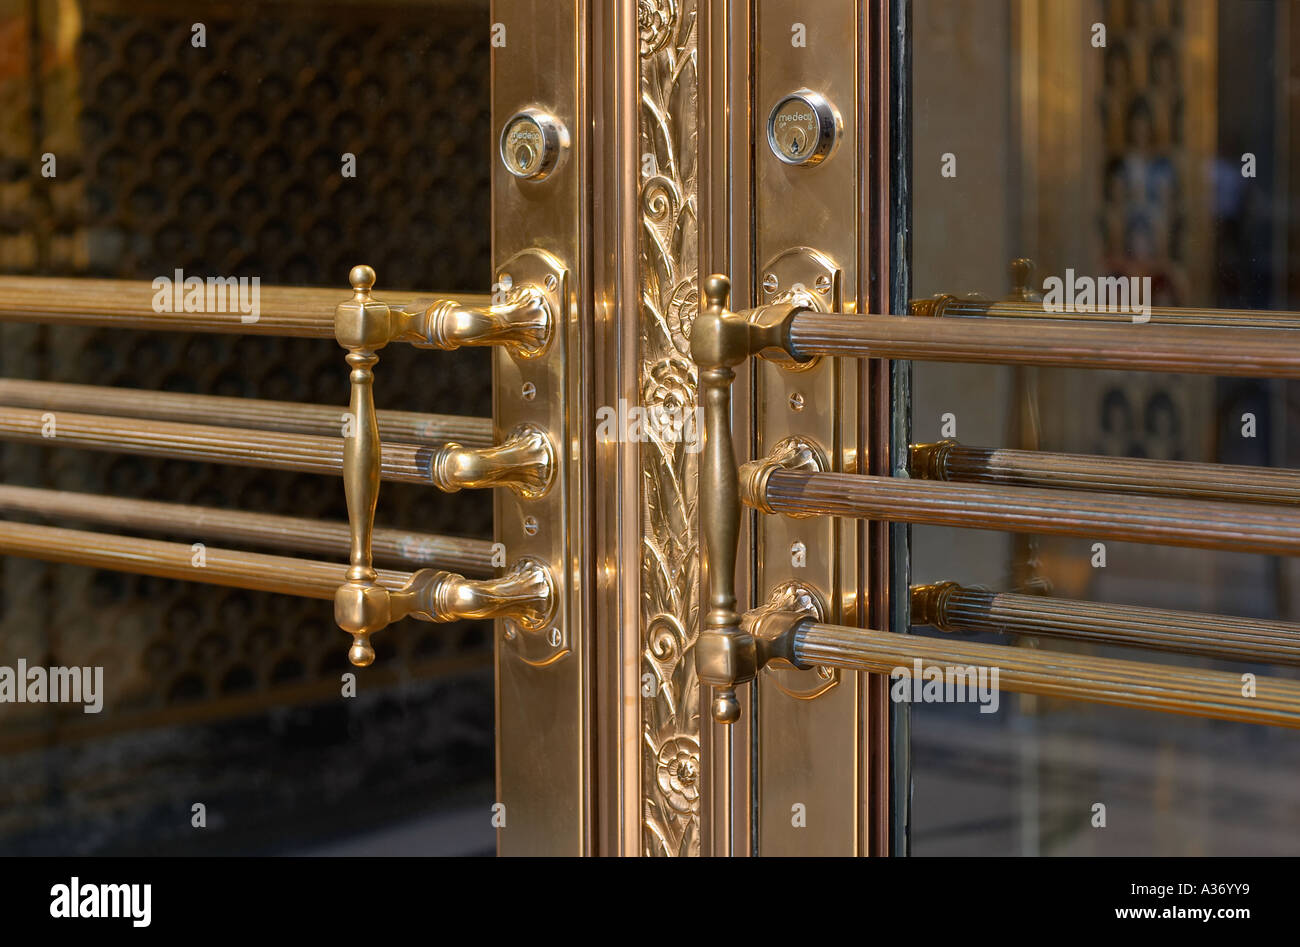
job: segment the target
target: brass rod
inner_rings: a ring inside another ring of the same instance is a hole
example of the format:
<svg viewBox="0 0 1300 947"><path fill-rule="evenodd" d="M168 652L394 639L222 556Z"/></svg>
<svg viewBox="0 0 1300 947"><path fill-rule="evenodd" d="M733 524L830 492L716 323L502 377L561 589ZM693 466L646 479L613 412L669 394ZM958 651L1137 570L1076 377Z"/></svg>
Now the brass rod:
<svg viewBox="0 0 1300 947"><path fill-rule="evenodd" d="M277 431L324 436L341 436L345 407L326 405L140 390L114 387L8 379L0 379L0 405L60 411L69 411ZM439 445L451 440L468 447L490 446L493 442L492 420L487 418L399 411L378 411L381 435L389 442Z"/></svg>
<svg viewBox="0 0 1300 947"><path fill-rule="evenodd" d="M1133 323L1132 312L1050 312L1041 301L996 301L948 296L910 301L911 314L947 317L989 317L1009 319L1049 319L1101 323ZM1150 307L1141 314L1153 325L1247 328L1300 328L1300 312L1260 310L1227 310L1192 308Z"/></svg>
<svg viewBox="0 0 1300 947"><path fill-rule="evenodd" d="M0 440L38 443L47 446L64 446L274 469L284 469L331 475L342 474L345 439L253 430L63 412L54 413L0 406ZM426 447L400 444L384 444L382 450L382 475L385 480L425 484L431 483L431 462L434 451Z"/></svg>
<svg viewBox="0 0 1300 947"><path fill-rule="evenodd" d="M823 314L804 310L793 316L788 333L788 354L801 361L820 356L893 359L1190 373L1232 377L1300 378L1300 334L1284 329L1239 330L1224 328L1072 323L1064 322L1030 326L1016 319L968 319L956 320L870 315Z"/></svg>
<svg viewBox="0 0 1300 947"><path fill-rule="evenodd" d="M227 305L228 312L155 312L154 299L159 293L151 282L37 277L5 277L0 283L0 321L190 332L267 335L334 339L335 306L347 296L338 290L273 286L259 287L258 316L255 322L246 322L235 305ZM455 298L462 306L491 307L491 296L456 293Z"/></svg>
<svg viewBox="0 0 1300 947"><path fill-rule="evenodd" d="M0 512L22 513L115 527L173 534L196 540L247 543L264 547L345 558L349 547L349 531L346 523L146 500L135 500L73 492L0 485ZM374 532L375 557L394 564L435 567L478 577L493 574L491 541L429 534L404 530L379 528Z"/></svg>
<svg viewBox="0 0 1300 947"><path fill-rule="evenodd" d="M951 482L980 483L1136 494L1259 503L1300 504L1300 471L1250 466L1140 459L1133 458L970 447L951 440L911 447L910 472L914 478Z"/></svg>
<svg viewBox="0 0 1300 947"><path fill-rule="evenodd" d="M1300 554L1300 508L1133 496L975 484L939 483L900 478L830 473L812 473L775 469L766 478L762 496L755 496L754 481L742 478L742 496L747 505L773 512L800 515L825 515L1004 531L1079 536L1100 539L1283 555Z"/></svg>
<svg viewBox="0 0 1300 947"><path fill-rule="evenodd" d="M204 583L328 600L333 599L336 588L344 581L347 565L205 546L201 560L191 544L160 541L55 527L0 521L0 554ZM411 579L411 573L379 570L379 582L387 588L400 589Z"/></svg>
<svg viewBox="0 0 1300 947"><path fill-rule="evenodd" d="M1262 677L1255 679L1253 696L1244 696L1241 674L1049 651L891 633L803 621L793 631L793 655L800 664L888 674L900 667L913 673L917 659L923 668L997 668L999 690L1141 709L1295 728L1300 727L1300 681Z"/></svg>
<svg viewBox="0 0 1300 947"><path fill-rule="evenodd" d="M1056 638L1249 662L1300 665L1300 624L1190 612L1057 599L1042 596L992 592L947 582L912 587L912 620L915 625L929 625L944 631L979 631Z"/></svg>

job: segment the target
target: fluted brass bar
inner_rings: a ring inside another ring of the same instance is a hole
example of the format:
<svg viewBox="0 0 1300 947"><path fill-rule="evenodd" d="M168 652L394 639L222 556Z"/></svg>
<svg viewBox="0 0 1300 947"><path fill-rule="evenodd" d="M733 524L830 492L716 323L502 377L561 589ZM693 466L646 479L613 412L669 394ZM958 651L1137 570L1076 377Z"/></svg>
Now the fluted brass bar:
<svg viewBox="0 0 1300 947"><path fill-rule="evenodd" d="M1284 329L1239 330L1219 328L1055 322L1030 326L1016 319L967 319L955 320L873 315L824 314L802 310L790 321L788 354L802 361L817 356L900 359L931 361L1192 373L1231 377L1300 378L1300 335Z"/></svg>
<svg viewBox="0 0 1300 947"><path fill-rule="evenodd" d="M815 514L1015 532L1084 536L1089 538L1283 555L1300 554L1300 508L1024 488L993 485L926 482L902 478L776 470L767 475L764 496L756 497L751 489L742 490L743 501L755 508L796 515ZM742 478L746 487L755 479Z"/></svg>
<svg viewBox="0 0 1300 947"><path fill-rule="evenodd" d="M0 521L0 554L109 569L119 571L328 600L334 597L335 589L344 581L347 565L211 547L205 547L201 566L196 565L196 554L191 545L55 527ZM382 586L396 590L406 586L412 574L380 569L377 579Z"/></svg>
<svg viewBox="0 0 1300 947"><path fill-rule="evenodd" d="M997 668L999 689L1117 706L1295 728L1300 727L1300 681L1257 677L1254 696L1243 696L1243 683L1240 674L1057 652L882 632L804 621L793 630L793 655L802 666L823 666L886 674L900 667L913 671L917 658L923 668Z"/></svg>
<svg viewBox="0 0 1300 947"><path fill-rule="evenodd" d="M112 387L9 379L0 379L0 405L204 424L337 437L342 433L344 408L326 405L152 391ZM381 436L386 442L427 444L435 447L452 440L469 447L489 446L494 442L491 418L395 411L377 411Z"/></svg>
<svg viewBox="0 0 1300 947"><path fill-rule="evenodd" d="M74 447L256 467L338 475L342 469L345 439L223 427L61 412L54 413L49 424L42 418L51 413L28 409L0 407L0 439L64 447ZM382 475L388 481L430 484L432 449L413 445L385 444L382 453ZM53 431L52 436L44 436L43 431Z"/></svg>
<svg viewBox="0 0 1300 947"><path fill-rule="evenodd" d="M251 334L334 339L334 311L341 295L338 290L271 286L259 288L259 314L256 322L242 322L240 312L182 313L155 312L153 305L157 292L151 282L33 277L6 277L0 289L0 321L43 323L53 325L83 325L152 330L236 334ZM458 302L465 307L492 307L491 296L455 294Z"/></svg>
<svg viewBox="0 0 1300 947"><path fill-rule="evenodd" d="M933 298L912 300L909 308L913 315L941 317L989 317L1009 319L1048 319L1104 323L1133 323L1132 312L1070 312L1054 313L1047 310L1041 301L993 301L942 295ZM1149 324L1156 325L1249 328L1300 328L1300 312L1259 310L1227 310L1192 308L1149 307Z"/></svg>
<svg viewBox="0 0 1300 947"><path fill-rule="evenodd" d="M1041 596L985 591L948 582L912 587L912 618L914 625L930 625L944 631L980 631L1057 638L1249 662L1300 665L1300 624L1189 612L1057 599Z"/></svg>
<svg viewBox="0 0 1300 947"><path fill-rule="evenodd" d="M939 481L996 484L1136 494L1259 503L1300 504L1300 471L1259 467L972 447L949 441L912 446L910 470L913 477Z"/></svg>
<svg viewBox="0 0 1300 947"><path fill-rule="evenodd" d="M336 557L346 556L349 546L349 531L347 523L144 500L136 500L65 491L0 485L0 511L36 515L120 528L173 534L206 542L231 542ZM397 564L443 568L478 577L492 574L492 544L485 540L429 534L404 530L377 528L373 539L376 558Z"/></svg>

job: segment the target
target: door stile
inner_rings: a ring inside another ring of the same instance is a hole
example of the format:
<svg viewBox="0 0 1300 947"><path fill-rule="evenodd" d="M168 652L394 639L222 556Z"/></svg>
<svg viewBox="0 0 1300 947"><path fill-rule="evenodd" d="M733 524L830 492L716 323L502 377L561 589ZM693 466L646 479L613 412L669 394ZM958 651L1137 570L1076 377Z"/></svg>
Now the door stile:
<svg viewBox="0 0 1300 947"><path fill-rule="evenodd" d="M700 164L699 273L728 275L738 299L752 305L754 277L753 244L753 141L749 133L753 119L753 63L752 34L753 0L703 0L700 19ZM716 723L708 713L701 713L702 791L702 854L714 856L749 856L755 854L754 783L757 690L750 688L737 693L741 706L740 720L729 726ZM737 366L732 421L738 451L752 452L754 443L753 394L754 375L748 363ZM742 609L750 604L756 558L742 554L736 580L737 596ZM753 549L754 513L743 511L739 544L742 550Z"/></svg>
<svg viewBox="0 0 1300 947"><path fill-rule="evenodd" d="M595 441L594 534L595 729L597 741L594 765L600 855L639 855L642 850L642 641L640 617L641 503L639 446L625 437ZM596 209L592 223L592 266L595 285L592 413L600 407L639 404L639 336L637 315L640 307L639 94L637 7L630 3L596 3L592 5L593 181Z"/></svg>

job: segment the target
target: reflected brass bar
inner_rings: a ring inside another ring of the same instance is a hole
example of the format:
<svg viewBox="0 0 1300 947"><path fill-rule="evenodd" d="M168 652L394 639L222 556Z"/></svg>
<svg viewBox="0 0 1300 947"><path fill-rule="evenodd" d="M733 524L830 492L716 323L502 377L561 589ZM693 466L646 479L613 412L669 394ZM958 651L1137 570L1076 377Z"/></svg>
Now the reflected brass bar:
<svg viewBox="0 0 1300 947"><path fill-rule="evenodd" d="M273 469L283 469L336 476L343 468L344 447L352 438L314 436L256 430L71 413L0 407L0 439L63 447L73 447ZM421 446L387 443L382 450L382 476L386 481L431 484L433 451ZM50 428L42 418L53 417ZM53 436L43 436L43 430L53 431Z"/></svg>
<svg viewBox="0 0 1300 947"><path fill-rule="evenodd" d="M8 379L0 379L0 405L193 423L336 437L342 435L344 408L337 406L140 390L113 387ZM472 447L489 446L494 442L491 418L381 410L377 412L381 437L387 442L440 446L450 440Z"/></svg>
<svg viewBox="0 0 1300 947"><path fill-rule="evenodd" d="M970 447L951 440L910 447L910 473L915 478L935 481L995 484L1137 494L1240 502L1294 504L1300 503L1300 471L1250 466L1139 459L1133 458Z"/></svg>
<svg viewBox="0 0 1300 947"><path fill-rule="evenodd" d="M1248 332L1227 328L1052 322L1032 326L1015 319L935 319L872 315L823 314L801 309L791 318L785 353L801 361L818 356L830 356L1074 368L1207 374L1221 377L1300 378L1300 334L1283 329L1257 329Z"/></svg>
<svg viewBox="0 0 1300 947"><path fill-rule="evenodd" d="M1017 300L998 301L942 294L932 298L911 300L909 304L910 315L933 317L992 317L1002 319L1045 319L1097 323L1133 323L1132 312L1049 312L1041 301ZM1226 310L1191 308L1150 307L1148 315L1150 325L1218 327L1238 329L1255 328L1289 329L1300 328L1300 313L1287 311L1251 310Z"/></svg>
<svg viewBox="0 0 1300 947"><path fill-rule="evenodd" d="M756 509L791 515L816 514L1002 531L1078 536L1097 539L1284 555L1300 554L1300 508L1024 488L991 485L938 483L900 478L831 473L809 473L779 469L761 474L751 469L767 462L756 460L742 469L742 501ZM766 483L765 494L757 497L748 486L758 482Z"/></svg>
<svg viewBox="0 0 1300 947"><path fill-rule="evenodd" d="M64 491L0 485L0 511L52 517L118 528L168 533L198 540L243 543L289 551L341 557L347 553L350 534L346 523L145 500L135 500ZM373 537L375 558L395 564L444 568L477 577L493 574L491 541L429 534L397 529L376 529Z"/></svg>
<svg viewBox="0 0 1300 947"><path fill-rule="evenodd" d="M258 321L244 323L239 312L185 313L157 313L152 306L158 293L150 282L32 277L6 277L0 287L0 321L39 323L53 325L82 325L129 329L235 334L249 334L334 339L334 310L340 296L338 290L271 286L260 287ZM491 308L492 300L490 296L458 294L458 303L465 308Z"/></svg>
<svg viewBox="0 0 1300 947"><path fill-rule="evenodd" d="M804 620L777 630L790 636L790 643L765 643L762 653L787 654L799 667L822 666L885 674L902 667L913 673L918 659L923 669L997 668L999 690L1148 710L1300 729L1300 681L1257 677L1254 696L1243 696L1240 674L1100 657L969 642L951 638L940 639L831 625Z"/></svg>
<svg viewBox="0 0 1300 947"><path fill-rule="evenodd" d="M1180 611L1047 598L1042 596L992 592L944 582L912 587L912 621L915 626L929 625L943 631L973 631L1036 636L1163 651L1235 661L1300 665L1300 624Z"/></svg>

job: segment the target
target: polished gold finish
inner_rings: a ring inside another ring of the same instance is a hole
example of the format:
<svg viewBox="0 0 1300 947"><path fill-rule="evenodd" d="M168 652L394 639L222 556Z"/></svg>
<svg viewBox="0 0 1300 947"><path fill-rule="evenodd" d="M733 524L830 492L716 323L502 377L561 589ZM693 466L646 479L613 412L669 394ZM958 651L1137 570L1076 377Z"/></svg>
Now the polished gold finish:
<svg viewBox="0 0 1300 947"><path fill-rule="evenodd" d="M1300 504L1300 471L1259 467L968 447L950 439L930 444L912 445L910 455L912 477L928 480L1038 487L1245 502Z"/></svg>
<svg viewBox="0 0 1300 947"><path fill-rule="evenodd" d="M332 313L339 297L335 290L261 286L257 321L246 322L240 312L171 313L154 311L153 301L157 293L151 282L6 276L0 298L0 321L170 331L233 334L253 334L327 339L335 336ZM490 296L459 296L461 305L468 308L492 307Z"/></svg>
<svg viewBox="0 0 1300 947"><path fill-rule="evenodd" d="M939 294L931 298L910 300L909 309L910 315L930 317L979 317L1052 319L1087 322L1132 323L1133 314L1125 312L1050 312L1044 306L1042 294L1034 288L1034 263L1026 258L1019 258L1011 262L1012 289L1008 299L996 302L976 296L959 297L951 294ZM1222 310L1181 307L1152 307L1144 314L1151 324L1243 328L1300 328L1300 313L1269 310Z"/></svg>
<svg viewBox="0 0 1300 947"><path fill-rule="evenodd" d="M755 352L751 323L727 311L730 282L725 276L715 274L703 282L704 305L696 321L691 344L705 406L705 439L700 468L701 517L706 553L708 611L695 649L699 680L714 687L713 718L720 723L735 723L741 708L735 694L736 686L754 679L758 668L753 636L741 626L736 600L735 582L739 525L738 473L731 429L731 387L735 377L734 368Z"/></svg>
<svg viewBox="0 0 1300 947"><path fill-rule="evenodd" d="M744 491L742 499L750 507L788 514L820 514L1003 531L1017 531L1281 555L1300 554L1300 509L1293 506L1265 506L1155 497L1135 498L1122 495L953 483L947 484L899 478L778 470L769 473L762 497Z"/></svg>
<svg viewBox="0 0 1300 947"><path fill-rule="evenodd" d="M761 652L788 654L796 664L816 664L887 674L900 667L912 672L918 660L924 670L934 667L942 675L946 668L997 668L999 690L1244 722L1300 728L1300 681L1257 677L1253 696L1244 696L1241 674L1049 651L974 643L946 637L939 639L801 621L781 627L772 617L768 627L791 640L764 643Z"/></svg>
<svg viewBox="0 0 1300 947"><path fill-rule="evenodd" d="M79 448L331 475L336 475L343 469L345 448L352 438L313 436L268 431L72 413L0 407L0 439L54 446ZM383 447L380 476L386 481L426 484L432 483L431 450L415 444L391 444Z"/></svg>
<svg viewBox="0 0 1300 947"><path fill-rule="evenodd" d="M937 672L942 682L946 671L996 669L998 690L1212 718L1300 728L1300 681L1257 677L1253 694L1246 697L1239 674L1066 653L973 643L949 638L937 639L819 623L799 613L766 611L752 623L760 659L780 659L796 666L820 665L885 674L906 670L909 678L915 678L918 663L922 674Z"/></svg>
<svg viewBox="0 0 1300 947"><path fill-rule="evenodd" d="M742 497L754 497L754 507L767 514L775 514L776 510L766 505L767 485L772 474L778 470L799 471L813 473L829 471L829 465L825 452L820 446L800 436L792 436L777 442L768 456L761 460L748 462L740 466L738 475ZM791 513L795 517L808 517L818 515L815 513Z"/></svg>
<svg viewBox="0 0 1300 947"><path fill-rule="evenodd" d="M344 432L348 420L340 407L235 397L201 395L100 386L10 379L0 379L0 405L168 421L338 437ZM381 438L386 442L441 446L450 440L473 448L493 445L492 421L488 418L382 410L377 412Z"/></svg>
<svg viewBox="0 0 1300 947"><path fill-rule="evenodd" d="M392 589L379 582L377 573L372 567L363 572L353 566L348 569L346 582L339 586L335 594L335 619L341 628L354 637L348 658L355 666L366 667L374 661L374 650L369 639L376 632L405 617L414 617L425 621L446 622L474 618L498 618L511 620L524 630L537 631L546 627L555 612L555 584L549 568L534 560L519 560L504 576L482 580L470 580L461 575L435 570L419 570L401 588Z"/></svg>
<svg viewBox="0 0 1300 947"><path fill-rule="evenodd" d="M138 500L65 491L0 485L0 511L25 513L118 528L175 534L204 541L224 541L328 556L346 556L351 538L347 523L145 500ZM492 575L493 544L485 540L429 534L399 529L375 529L372 546L376 559L398 565L428 566L452 570L476 577Z"/></svg>
<svg viewBox="0 0 1300 947"><path fill-rule="evenodd" d="M546 287L555 322L545 354L528 359L498 345L492 349L494 419L499 440L521 424L531 424L551 435L558 461L554 484L544 497L531 499L507 490L494 490L494 538L508 549L511 560L523 556L549 564L556 584L556 612L549 627L532 632L505 621L495 623L497 801L508 811L508 825L497 829L498 853L505 855L595 855L605 813L597 814L595 781L606 762L594 751L595 735L609 706L603 682L597 683L594 664L614 630L599 626L617 619L592 608L599 560L591 538L591 513L612 485L592 480L591 459L595 437L594 365L615 355L592 347L593 306L606 305L603 285L592 276L597 260L590 234L622 188L619 180L599 176L592 166L607 160L603 148L592 141L600 131L591 103L605 89L606 74L596 61L606 50L593 36L596 7L609 6L564 0L492 0L491 21L508 29L508 41L491 47L491 122L493 139L498 141L511 116L531 107L549 115L572 136L571 146L544 179L518 179L498 160L491 161L493 283L499 290L527 286ZM639 293L617 311L623 325L631 323ZM617 692L624 702L633 690Z"/></svg>
<svg viewBox="0 0 1300 947"><path fill-rule="evenodd" d="M824 694L839 683L841 675L838 669L801 667L785 656L777 654L763 655L764 636L769 634L762 622L772 613L781 613L783 622L791 614L799 614L814 621L825 622L829 616L825 598L818 590L797 581L789 581L777 585L771 592L765 605L751 610L742 616L742 623L754 637L760 651L759 657L763 678L783 693L797 700L812 700Z"/></svg>
<svg viewBox="0 0 1300 947"><path fill-rule="evenodd" d="M518 358L535 358L546 350L552 333L555 316L546 289L539 285L527 284L500 291L489 306L476 305L460 300L437 300L427 304L390 305L376 301L370 293L377 277L371 266L359 265L348 275L354 292L353 302L341 304L336 311L335 336L342 344L360 347L363 343L376 350L391 342L406 342L421 348L431 348L449 351L468 346L502 346Z"/></svg>
<svg viewBox="0 0 1300 947"><path fill-rule="evenodd" d="M867 315L796 313L790 323L786 353L801 360L819 355L850 357L1140 371L1176 372L1233 377L1300 378L1300 342L1294 332L1282 329L1261 329L1245 332L1230 328L1048 322L1027 332L1023 322L1013 319L953 320Z"/></svg>
<svg viewBox="0 0 1300 947"><path fill-rule="evenodd" d="M1043 596L993 592L961 586L951 581L912 587L911 596L913 625L929 625L943 631L980 631L1063 639L1170 652L1243 662L1300 665L1300 625L1286 622L1048 598Z"/></svg>
<svg viewBox="0 0 1300 947"><path fill-rule="evenodd" d="M350 367L351 397L349 411L354 428L344 439L343 473L350 528L349 570L335 597L335 621L354 638L348 657L356 666L367 666L375 659L369 636L409 613L439 622L466 617L512 617L525 630L538 631L554 611L554 580L547 569L532 559L523 560L509 576L479 585L448 573L418 572L410 585L393 594L379 585L372 558L374 519L381 477L381 446L373 394L375 353L394 337L393 312L370 295L376 277L371 267L357 266L349 274L354 296L336 310L336 334ZM555 453L545 433L529 426L515 433L505 444L495 448L464 448L452 443L437 451L430 463L430 480L441 489L454 492L464 487L507 486L530 498L543 495L553 480Z"/></svg>
<svg viewBox="0 0 1300 947"><path fill-rule="evenodd" d="M407 616L436 623L473 618L504 617L531 631L545 626L554 613L554 583L547 567L526 558L498 579L473 580L445 571L425 569L413 574L372 569L373 584L349 599L338 595L339 581L353 571L341 565L210 547L198 559L191 545L0 521L0 553L191 581L324 599L335 598L336 619L355 636L350 658L359 666L369 665L374 656L368 635L392 622Z"/></svg>
<svg viewBox="0 0 1300 947"><path fill-rule="evenodd" d="M0 521L0 554L16 556L217 585L329 600L346 575L346 565L206 546L199 558L192 545L63 528ZM401 589L411 578L410 573L376 569L376 583L385 590Z"/></svg>
<svg viewBox="0 0 1300 947"><path fill-rule="evenodd" d="M454 492L467 488L505 487L525 498L537 498L545 495L554 480L557 463L555 449L548 435L534 425L526 424L515 429L503 444L488 448L468 448L456 443L449 443L435 452L431 465L431 480L441 491Z"/></svg>

